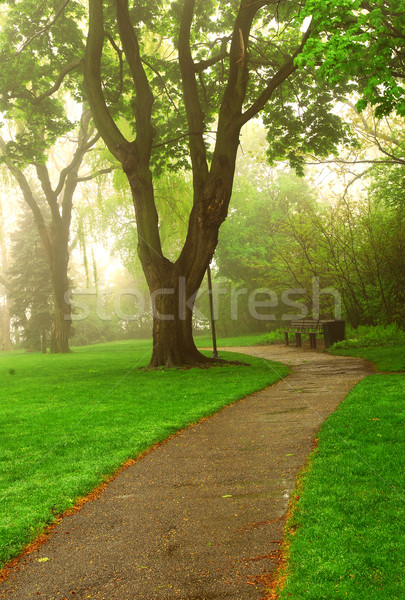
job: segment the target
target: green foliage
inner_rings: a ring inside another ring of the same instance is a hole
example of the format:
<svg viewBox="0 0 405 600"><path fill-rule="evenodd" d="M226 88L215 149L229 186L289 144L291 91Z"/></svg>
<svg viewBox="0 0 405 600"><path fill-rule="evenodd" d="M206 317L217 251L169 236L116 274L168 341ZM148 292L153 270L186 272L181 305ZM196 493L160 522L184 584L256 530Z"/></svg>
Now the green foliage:
<svg viewBox="0 0 405 600"><path fill-rule="evenodd" d="M9 296L12 301L10 312L18 328L23 331L22 338L23 347L28 350L41 351L41 338L49 333L53 307L49 265L46 258L32 215L28 208L22 203L23 210L18 221L18 230L12 235L11 258L11 265L8 271L10 290Z"/></svg>
<svg viewBox="0 0 405 600"><path fill-rule="evenodd" d="M290 173L276 175L268 169L267 178L254 165L250 165L249 174L240 173L235 181L232 210L221 231L217 253L217 261L220 275L226 277L235 284L247 286L250 290L256 287L272 288L279 296L291 287L306 290L300 299L310 308L313 298L313 279L318 277L321 288L334 288L341 294L345 319L354 326L396 323L400 328L404 328L405 284L404 273L405 239L403 191L401 187L403 166L375 168L370 174L370 186L366 193L368 198L343 197L329 203L317 201L315 195L306 182ZM321 317L333 316L334 298L324 293L321 299ZM285 312L286 307L280 305L279 312Z"/></svg>
<svg viewBox="0 0 405 600"><path fill-rule="evenodd" d="M313 277L320 276L322 288L329 284L328 273L326 268L321 272L319 265L321 258L317 256L318 226L315 215L321 208L307 182L292 172L273 172L268 167L265 175L260 173L260 167L252 165L249 173L236 178L231 213L221 230L217 254L217 260L220 274L226 276L234 285L243 285L250 292L258 288L271 289L278 297L278 305L271 311L276 318L276 324L285 313L296 314L297 308L285 304L282 300L283 293L291 289L290 300L300 301L307 305L309 311L312 300ZM328 316L331 309L327 297L321 296L323 316ZM305 292L295 293L294 288Z"/></svg>
<svg viewBox="0 0 405 600"><path fill-rule="evenodd" d="M34 160L43 161L47 150L61 135L74 127L63 104L67 94L79 101L83 98L81 76L76 64L84 53L87 10L78 0L60 4L57 0L39 5L31 0L15 3L7 3L6 16L0 39L0 57L3 67L0 77L1 102L0 107L6 119L21 123L20 128L7 150L19 164ZM139 42L144 67L154 98L152 124L154 129L153 166L155 174L160 175L164 170L189 168L188 129L179 63L177 57L179 30L183 3L130 3L130 14ZM343 93L343 88L336 85L333 92L315 80L313 70L308 68L297 72L276 90L265 107L265 120L269 128L270 153L271 159L288 158L299 171L303 161L297 156L308 151L324 156L336 150L340 139L349 140L349 131L331 111L334 99ZM197 86L207 135L214 125L229 75L229 46L239 2L212 2L196 2L190 43L195 64L211 65L198 71ZM249 107L299 46L303 36L301 29L303 17L301 2L284 1L268 4L256 13L246 54L250 73L245 108ZM104 6L105 32L101 77L110 114L118 121L126 120L132 138L136 135L133 108L136 96L129 66L123 53L115 15L115 5ZM50 93L61 74L65 74L62 87ZM308 10L313 9L323 15L324 7L309 3ZM206 144L209 151L211 141L207 137Z"/></svg>
<svg viewBox="0 0 405 600"><path fill-rule="evenodd" d="M387 206L393 208L399 208L405 206L405 167L402 163L395 165L379 165L379 169L375 168L370 172L370 191L371 195L375 201L383 206ZM404 147L404 141L400 146Z"/></svg>
<svg viewBox="0 0 405 600"><path fill-rule="evenodd" d="M403 506L403 492L399 483L403 481L404 455L402 450L404 421L403 404L404 375L376 375L367 378L355 387L339 408L326 422L320 431L318 447L311 458L294 514L288 525L289 558L286 571L287 579L278 597L282 600L293 597L302 600L341 598L352 600L363 598L374 600L382 598L399 599L403 596L402 568L405 557L405 543L402 524Z"/></svg>
<svg viewBox="0 0 405 600"><path fill-rule="evenodd" d="M213 413L249 393L267 386L286 375L289 370L283 365L241 355L224 353L223 358L244 360L251 366L219 366L208 369L145 370L151 347L151 340L108 344L76 349L73 354L40 356L18 353L2 353L0 372L2 382L1 391L2 420L0 426L1 465L0 524L0 564L9 560L42 531L45 525L112 474L128 459L134 457L175 432Z"/></svg>
<svg viewBox="0 0 405 600"><path fill-rule="evenodd" d="M374 347L395 346L401 344L405 344L405 332L399 328L397 324L392 324L385 326L360 326L356 329L349 329L346 335L347 339L337 343L332 346L331 350L350 349Z"/></svg>
<svg viewBox="0 0 405 600"><path fill-rule="evenodd" d="M0 77L0 110L3 122L14 123L14 137L7 145L7 155L16 165L21 166L34 162L45 162L47 150L53 145L60 136L70 131L75 123L67 115L62 94L55 89L53 95L47 95L56 83L61 72L80 58L84 48L84 42L80 21L84 16L82 3L74 0L62 3L58 0L38 4L31 0L22 2L6 2L5 16L0 35L0 59L2 66ZM77 86L77 77L75 84L72 78L66 89L65 94L73 92Z"/></svg>
<svg viewBox="0 0 405 600"><path fill-rule="evenodd" d="M268 144L267 157L272 165L281 160L288 160L289 164L300 176L304 176L304 167L305 159L309 154L324 158L332 154L338 155L342 144L348 147L358 148L358 143L349 125L343 121L339 115L333 113L337 100L350 91L349 84L343 89L337 89L337 85L332 89L328 89L324 83L317 81L315 77L306 71L296 73L292 79L287 81L276 93L273 100L266 105L263 116L263 121L268 132L267 137Z"/></svg>
<svg viewBox="0 0 405 600"><path fill-rule="evenodd" d="M260 337L258 341L255 343L258 345L267 345L276 344L284 340L284 334L278 330L276 330L267 333Z"/></svg>
<svg viewBox="0 0 405 600"><path fill-rule="evenodd" d="M359 111L363 110L369 103L375 107L376 115L380 117L395 111L401 116L405 116L404 57L404 44L405 12L402 0L378 0L371 3L360 0L306 0L304 14L312 17L312 27L313 33L302 55L296 58L299 65L316 66L322 79L330 85L347 81L354 82L361 97L357 105Z"/></svg>
<svg viewBox="0 0 405 600"><path fill-rule="evenodd" d="M368 187L355 197L345 193L340 197L332 191L328 198L318 198L314 187L293 173L269 168L264 161L263 139L259 128L242 137L243 154L238 157L231 211L220 232L216 260L220 277L226 277L233 287L270 288L278 295L281 312L285 312L285 306L281 306L281 294L287 290L297 288L306 291L295 300L301 300L310 310L313 302L313 280L318 277L321 288L333 288L341 294L344 317L352 326L395 323L401 328L405 328L405 278L405 239L403 189L403 168L402 164L373 166L366 180ZM321 298L321 318L334 317L334 297L322 293ZM393 137L399 160L402 149L401 135L392 119L387 130Z"/></svg>
<svg viewBox="0 0 405 600"><path fill-rule="evenodd" d="M285 279L280 273L283 269L275 246L272 242L274 237L283 245L283 236L278 226L285 207L310 194L308 187L304 181L298 178L292 173L288 175L281 174L277 175L263 165L248 165L244 173L244 157L238 167L242 164L241 172L236 177L232 199L232 209L220 232L217 259L220 273L236 283L242 283L252 289L256 287L275 287L279 290Z"/></svg>

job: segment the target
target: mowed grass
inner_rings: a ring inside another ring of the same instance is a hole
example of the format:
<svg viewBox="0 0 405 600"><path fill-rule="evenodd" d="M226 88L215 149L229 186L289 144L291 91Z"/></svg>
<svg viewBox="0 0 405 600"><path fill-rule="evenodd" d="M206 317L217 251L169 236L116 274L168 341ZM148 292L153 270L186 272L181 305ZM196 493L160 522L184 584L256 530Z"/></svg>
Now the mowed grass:
<svg viewBox="0 0 405 600"><path fill-rule="evenodd" d="M332 349L331 353L336 355L353 356L358 356L366 359L374 363L378 371L382 372L387 371L393 372L400 371L405 371L405 345L393 345L395 346L375 347L352 348L344 349Z"/></svg>
<svg viewBox="0 0 405 600"><path fill-rule="evenodd" d="M17 352L0 354L0 565L17 555L24 546L36 537L55 516L73 505L78 498L84 496L119 468L127 459L135 457L151 446L190 424L217 411L226 405L254 391L270 385L288 373L286 366L255 358L223 353L224 358L241 359L251 366L217 366L209 369L145 370L150 354L150 341L103 344L78 348L70 355L45 355Z"/></svg>
<svg viewBox="0 0 405 600"><path fill-rule="evenodd" d="M356 386L337 410L324 424L320 431L318 448L311 456L298 501L293 503L293 512L286 529L289 554L286 569L287 578L279 595L280 600L292 598L296 600L333 599L399 600L405 597L403 577L405 558L404 504L405 498L404 474L405 464L404 441L405 401L405 375L370 375ZM392 348L371 348L350 352L369 359L373 357L381 370L387 370L389 357L395 358ZM391 366L396 369L402 362L392 360Z"/></svg>
<svg viewBox="0 0 405 600"><path fill-rule="evenodd" d="M247 334L243 336L235 337L219 337L217 340L217 346L222 347L241 346L252 347L258 344L263 340L264 334ZM200 335L195 337L195 342L198 348L212 348L212 337L209 335Z"/></svg>

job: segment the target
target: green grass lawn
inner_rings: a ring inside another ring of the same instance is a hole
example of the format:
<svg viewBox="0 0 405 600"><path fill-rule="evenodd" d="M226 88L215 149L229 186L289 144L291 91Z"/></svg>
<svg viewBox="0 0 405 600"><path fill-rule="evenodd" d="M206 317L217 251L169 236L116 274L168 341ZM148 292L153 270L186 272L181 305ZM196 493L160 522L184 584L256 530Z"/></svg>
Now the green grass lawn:
<svg viewBox="0 0 405 600"><path fill-rule="evenodd" d="M243 346L253 346L259 343L264 338L263 334L249 334L237 337L221 337L217 339L217 346L220 347ZM197 347L202 348L212 348L212 337L209 335L201 335L199 336L195 336L195 340Z"/></svg>
<svg viewBox="0 0 405 600"><path fill-rule="evenodd" d="M300 497L293 505L292 516L286 528L286 537L289 547L285 585L279 593L279 600L349 599L392 600L404 598L403 571L405 560L404 503L405 496L404 483L405 457L403 443L405 412L405 375L370 375L356 386L337 410L324 424L320 431L318 448L312 455L299 492ZM344 351L344 353L374 359L381 371L403 369L403 350L390 347Z"/></svg>
<svg viewBox="0 0 405 600"><path fill-rule="evenodd" d="M389 371L393 372L398 371L405 371L405 345L394 345L396 346L354 348L331 350L332 354L348 356L358 356L366 359L372 362L376 365L378 371Z"/></svg>
<svg viewBox="0 0 405 600"><path fill-rule="evenodd" d="M242 357L250 366L218 366L208 369L144 370L150 355L150 340L134 342L121 342L77 348L70 355L45 355L16 352L0 354L0 565L14 556L60 513L73 505L78 498L89 492L125 462L175 432L247 394L271 384L287 374L287 366L251 357ZM222 357L235 359L242 355L221 353Z"/></svg>

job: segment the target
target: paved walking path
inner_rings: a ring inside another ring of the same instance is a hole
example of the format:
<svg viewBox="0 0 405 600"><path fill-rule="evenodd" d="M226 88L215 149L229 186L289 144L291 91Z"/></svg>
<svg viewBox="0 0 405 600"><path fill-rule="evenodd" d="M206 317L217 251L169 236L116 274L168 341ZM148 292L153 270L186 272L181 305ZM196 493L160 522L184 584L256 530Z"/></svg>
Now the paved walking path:
<svg viewBox="0 0 405 600"><path fill-rule="evenodd" d="M362 359L338 357L291 347L273 346L235 349L248 353L281 361L292 366L290 376L272 387L247 397L195 426L190 427L147 455L112 481L98 499L84 505L81 511L62 520L47 542L21 560L19 567L0 586L0 597L9 600L66 600L70 599L115 600L260 600L264 594L263 583L275 567L289 496L294 487L296 475L310 452L317 429L356 383L372 370Z"/></svg>

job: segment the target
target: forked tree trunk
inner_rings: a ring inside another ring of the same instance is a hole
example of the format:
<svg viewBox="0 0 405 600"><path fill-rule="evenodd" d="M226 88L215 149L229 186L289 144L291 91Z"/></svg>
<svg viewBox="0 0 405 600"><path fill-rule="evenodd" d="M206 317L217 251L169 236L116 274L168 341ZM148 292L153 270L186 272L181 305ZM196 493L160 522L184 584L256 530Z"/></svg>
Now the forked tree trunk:
<svg viewBox="0 0 405 600"><path fill-rule="evenodd" d="M211 211L211 221L207 217L210 205L209 201L200 195L195 202L191 215L186 242L178 260L174 263L163 256L159 234L158 217L154 200L154 192L151 174L148 168L142 170L133 168L133 163L128 161L125 171L131 187L138 226L138 253L151 296L153 311L153 352L149 367L170 367L186 365L195 365L212 362L196 348L193 338L192 327L194 301L217 244L219 226L226 216L227 201L221 205L220 216L215 210ZM215 205L218 199L213 197L218 189L213 185L214 194L209 196Z"/></svg>
<svg viewBox="0 0 405 600"><path fill-rule="evenodd" d="M216 165L205 185L194 191L194 202L190 217L186 240L179 258L173 263L163 256L159 234L158 217L154 200L154 192L150 168L141 169L134 167L134 162L128 160L124 169L131 187L138 229L138 253L151 295L153 311L153 351L150 367L169 367L213 362L197 349L193 340L192 327L194 301L217 244L219 227L225 219L231 194L235 161L226 161L223 156L222 165ZM236 155L237 142L233 153Z"/></svg>

